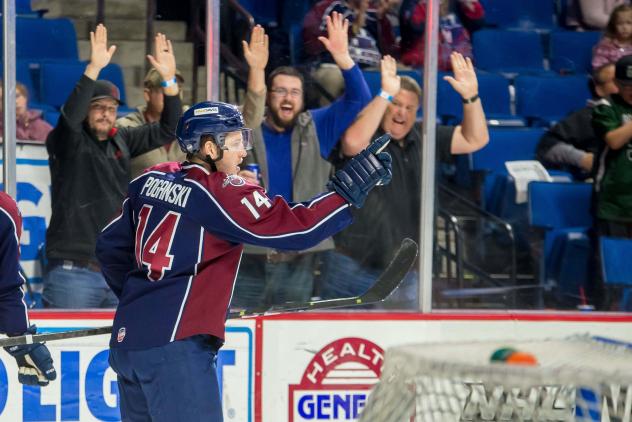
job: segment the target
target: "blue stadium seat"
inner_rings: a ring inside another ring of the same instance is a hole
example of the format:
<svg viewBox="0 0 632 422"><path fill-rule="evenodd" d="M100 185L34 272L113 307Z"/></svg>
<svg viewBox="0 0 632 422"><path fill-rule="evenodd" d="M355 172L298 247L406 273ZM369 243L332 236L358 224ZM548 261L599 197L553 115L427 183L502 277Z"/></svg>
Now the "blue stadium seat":
<svg viewBox="0 0 632 422"><path fill-rule="evenodd" d="M592 68L591 64L592 56L592 48L599 40L601 36L601 32L597 31L588 31L584 32L570 31L555 31L550 34L550 59L551 69L563 73L589 73Z"/></svg>
<svg viewBox="0 0 632 422"><path fill-rule="evenodd" d="M35 59L39 61L48 59L63 60L78 60L78 50L76 33L72 21L66 18L52 19L40 19L25 17L16 17L16 54L18 59Z"/></svg>
<svg viewBox="0 0 632 422"><path fill-rule="evenodd" d="M60 116L60 112L56 111L45 111L43 115L45 120L50 124L53 126L56 126Z"/></svg>
<svg viewBox="0 0 632 422"><path fill-rule="evenodd" d="M256 23L263 25L267 25L271 24L276 25L278 21L278 4L276 0L259 1L251 0L242 0L239 2L254 18Z"/></svg>
<svg viewBox="0 0 632 422"><path fill-rule="evenodd" d="M483 29L473 33L473 41L474 61L477 68L493 72L519 73L523 74L528 73L547 73L544 69L544 53L540 34L534 31L519 31L488 29Z"/></svg>
<svg viewBox="0 0 632 422"><path fill-rule="evenodd" d="M604 282L609 287L613 286L624 287L619 310L628 312L632 310L632 239L622 238L618 238L602 236L599 240L602 267L601 269Z"/></svg>
<svg viewBox="0 0 632 422"><path fill-rule="evenodd" d="M85 70L86 62L42 62L40 70L40 88L41 92L40 101L53 106L59 107L64 103ZM122 72L120 68L117 64L111 63L102 70L99 76L100 79L106 79L117 85L120 91L122 100L125 101L125 89Z"/></svg>
<svg viewBox="0 0 632 422"><path fill-rule="evenodd" d="M488 145L480 150L470 154L470 169L491 171L505 169L504 165L505 161L525 160L531 160L535 159L535 150L544 130L539 128L489 128L490 138Z"/></svg>
<svg viewBox="0 0 632 422"><path fill-rule="evenodd" d="M296 66L300 65L301 61L302 61L304 52L303 51L302 26L301 24L294 24L289 27L288 32L289 42L290 60L293 65Z"/></svg>
<svg viewBox="0 0 632 422"><path fill-rule="evenodd" d="M516 113L531 120L533 126L547 126L553 124L572 112L584 107L591 96L586 75L557 76L539 76L521 75L514 80L516 95Z"/></svg>
<svg viewBox="0 0 632 422"><path fill-rule="evenodd" d="M41 18L49 9L43 9L33 10L31 6L31 0L15 0L15 9L16 15L26 17ZM0 8L3 5L3 1L0 1Z"/></svg>
<svg viewBox="0 0 632 422"><path fill-rule="evenodd" d="M580 304L583 300L583 291L590 281L590 268L592 253L592 246L587 232L593 224L591 209L593 189L590 183L531 182L528 187L529 224L544 231L544 239L542 257L539 270L541 283L545 289L552 290L558 301L572 305Z"/></svg>
<svg viewBox="0 0 632 422"><path fill-rule="evenodd" d="M500 75L491 73L479 72L477 76L479 87L479 94L484 106L485 113L489 124L495 126L525 126L526 122L522 117L511 114L510 103L509 80ZM444 122L451 124L458 124L462 118L463 107L460 95L442 78L447 74L439 74L437 98L437 114L441 116Z"/></svg>
<svg viewBox="0 0 632 422"><path fill-rule="evenodd" d="M281 27L288 32L291 32L291 27L296 26L302 27L303 19L309 10L311 2L308 0L284 0L281 15Z"/></svg>
<svg viewBox="0 0 632 422"><path fill-rule="evenodd" d="M485 10L485 24L506 28L533 29L552 29L555 25L555 0L480 0Z"/></svg>

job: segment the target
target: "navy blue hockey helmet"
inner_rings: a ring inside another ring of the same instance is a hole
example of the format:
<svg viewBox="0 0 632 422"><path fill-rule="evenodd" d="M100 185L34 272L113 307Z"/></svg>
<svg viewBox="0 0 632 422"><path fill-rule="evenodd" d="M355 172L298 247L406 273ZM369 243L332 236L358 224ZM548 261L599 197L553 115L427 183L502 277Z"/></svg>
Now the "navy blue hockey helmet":
<svg viewBox="0 0 632 422"><path fill-rule="evenodd" d="M245 128L243 117L236 106L227 103L219 102L204 101L197 104L188 109L181 117L176 127L176 137L183 152L188 153L194 153L200 150L200 140L203 135L212 135L214 141L222 150L244 149L248 150L252 148L252 138L251 129ZM241 136L226 136L229 134L238 132Z"/></svg>

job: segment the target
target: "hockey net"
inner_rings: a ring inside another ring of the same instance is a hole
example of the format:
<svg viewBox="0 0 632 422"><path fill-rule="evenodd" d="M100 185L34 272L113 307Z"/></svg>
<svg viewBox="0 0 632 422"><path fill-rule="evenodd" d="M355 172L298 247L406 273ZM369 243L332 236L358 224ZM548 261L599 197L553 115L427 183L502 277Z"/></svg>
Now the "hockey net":
<svg viewBox="0 0 632 422"><path fill-rule="evenodd" d="M387 350L380 380L371 393L359 421L384 422L516 421L632 421L632 348L630 344L599 337L575 336L569 338L522 341L493 341L465 343L420 344L395 347ZM537 358L537 365L529 366L490 362L490 357L495 351L506 347L529 353Z"/></svg>

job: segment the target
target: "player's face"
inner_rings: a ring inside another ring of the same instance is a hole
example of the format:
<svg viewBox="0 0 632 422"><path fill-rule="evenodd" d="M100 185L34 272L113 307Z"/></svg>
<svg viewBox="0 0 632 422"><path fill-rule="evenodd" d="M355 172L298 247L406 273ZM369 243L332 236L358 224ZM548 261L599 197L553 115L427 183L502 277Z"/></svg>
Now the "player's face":
<svg viewBox="0 0 632 422"><path fill-rule="evenodd" d="M268 105L270 116L273 122L277 127L285 129L293 126L296 118L303 108L303 88L301 80L298 77L280 74L274 77L268 96Z"/></svg>
<svg viewBox="0 0 632 422"><path fill-rule="evenodd" d="M400 140L404 138L410 131L416 119L416 115L419 104L419 99L415 93L407 90L401 89L394 97L392 103L388 105L382 121L382 129L386 132L390 133L393 139Z"/></svg>
<svg viewBox="0 0 632 422"><path fill-rule="evenodd" d="M104 98L92 102L90 105L88 115L88 122L89 126L96 135L99 140L106 140L108 134L113 127L115 122L118 104L114 99Z"/></svg>
<svg viewBox="0 0 632 422"><path fill-rule="evenodd" d="M240 165L247 154L243 141L242 132L240 131L227 133L223 144L227 147L223 151L222 159L215 162L218 171L228 174L237 174L240 170L239 164ZM208 143L215 149L214 153L217 152L217 146L211 143Z"/></svg>

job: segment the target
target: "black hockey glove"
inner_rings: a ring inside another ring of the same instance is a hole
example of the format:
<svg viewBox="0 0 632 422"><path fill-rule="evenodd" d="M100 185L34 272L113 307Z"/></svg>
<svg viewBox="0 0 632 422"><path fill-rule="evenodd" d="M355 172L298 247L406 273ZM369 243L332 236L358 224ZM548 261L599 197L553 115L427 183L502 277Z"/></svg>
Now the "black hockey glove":
<svg viewBox="0 0 632 422"><path fill-rule="evenodd" d="M4 349L16 359L19 368L18 375L18 381L23 384L45 386L51 381L56 379L56 373L51 355L47 347L42 343L34 343L34 344L5 347ZM36 325L31 325L25 334L36 334Z"/></svg>
<svg viewBox="0 0 632 422"><path fill-rule="evenodd" d="M392 175L392 160L390 155L386 152L380 152L388 143L391 139L389 134L385 134L371 143L367 148L355 156L346 163L343 168L337 171L327 184L329 191L334 190L343 197L352 205L358 208L362 207L370 190L377 185L386 185L391 181Z"/></svg>

